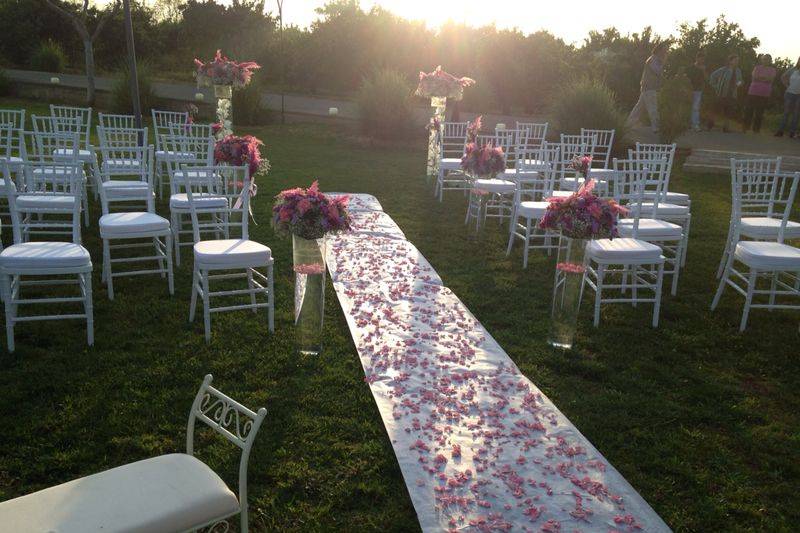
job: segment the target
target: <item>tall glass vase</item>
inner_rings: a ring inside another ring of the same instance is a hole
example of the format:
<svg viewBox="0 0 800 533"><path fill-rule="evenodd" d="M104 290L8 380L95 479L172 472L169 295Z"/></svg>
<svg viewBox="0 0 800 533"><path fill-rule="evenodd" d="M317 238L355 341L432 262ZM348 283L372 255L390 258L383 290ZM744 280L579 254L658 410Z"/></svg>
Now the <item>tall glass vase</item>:
<svg viewBox="0 0 800 533"><path fill-rule="evenodd" d="M433 113L429 130L428 154L427 165L427 177L434 177L438 176L441 145L440 140L440 131L445 119L446 101L446 97L431 97L431 106L433 109Z"/></svg>
<svg viewBox="0 0 800 533"><path fill-rule="evenodd" d="M584 275L586 268L586 256L585 251L589 240L583 239L575 239L562 236L559 243L558 260L556 267L552 306L551 323L547 342L552 346L563 349L571 349L575 340Z"/></svg>
<svg viewBox="0 0 800 533"><path fill-rule="evenodd" d="M306 355L318 355L322 348L322 330L324 310L325 275L324 240L311 240L293 235L293 264L295 275L295 327L296 343L300 353Z"/></svg>
<svg viewBox="0 0 800 533"><path fill-rule="evenodd" d="M214 91L217 102L217 107L216 111L217 121L221 126L216 135L217 140L221 140L232 133L232 85L214 85Z"/></svg>

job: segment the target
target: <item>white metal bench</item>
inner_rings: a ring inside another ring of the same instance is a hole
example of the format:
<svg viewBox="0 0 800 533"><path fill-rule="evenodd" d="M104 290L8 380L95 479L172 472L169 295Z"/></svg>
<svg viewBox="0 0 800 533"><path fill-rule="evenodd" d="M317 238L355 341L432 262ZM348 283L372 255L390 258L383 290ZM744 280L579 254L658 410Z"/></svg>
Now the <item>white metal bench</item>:
<svg viewBox="0 0 800 533"><path fill-rule="evenodd" d="M241 532L248 531L247 470L249 456L255 436L266 414L265 407L254 412L211 387L212 375L205 377L192 406L187 427L187 454L169 454L131 463L0 503L0 530L18 533L33 532L81 533L130 531L159 533L191 531L219 525L227 532L227 519L240 514ZM240 461L238 498L218 475L193 455L194 425L198 418L242 449Z"/></svg>

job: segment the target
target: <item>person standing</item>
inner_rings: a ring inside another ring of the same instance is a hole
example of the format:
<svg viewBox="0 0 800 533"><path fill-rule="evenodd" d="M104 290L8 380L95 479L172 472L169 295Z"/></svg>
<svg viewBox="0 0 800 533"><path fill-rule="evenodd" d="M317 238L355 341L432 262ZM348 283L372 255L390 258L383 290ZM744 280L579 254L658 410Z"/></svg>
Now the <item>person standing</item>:
<svg viewBox="0 0 800 533"><path fill-rule="evenodd" d="M654 133L659 132L658 92L662 85L662 78L664 65L670 44L667 40L655 46L650 56L645 63L640 83L640 95L636 104L630 113L626 122L628 126L639 125L642 113L646 111L650 120L651 128Z"/></svg>
<svg viewBox="0 0 800 533"><path fill-rule="evenodd" d="M789 127L789 137L794 138L797 132L798 120L800 117L800 58L795 65L782 74L781 80L786 87L784 98L784 111L779 128L774 136L782 137L787 126Z"/></svg>
<svg viewBox="0 0 800 533"><path fill-rule="evenodd" d="M700 115L703 90L706 84L707 76L705 61L705 52L701 50L697 54L694 64L687 69L687 77L689 78L692 90L691 127L693 131L700 131Z"/></svg>
<svg viewBox="0 0 800 533"><path fill-rule="evenodd" d="M743 132L746 132L752 127L753 132L758 133L761 128L764 112L769 102L769 99L772 93L772 84L777 74L777 70L771 65L772 59L769 54L761 54L758 59L758 63L753 69L745 106Z"/></svg>
<svg viewBox="0 0 800 533"><path fill-rule="evenodd" d="M742 74L739 65L739 57L735 54L731 54L728 58L728 63L712 72L709 78L710 84L714 90L717 100L717 109L723 116L723 132L729 131L729 120L735 116L737 100L738 89L742 84Z"/></svg>

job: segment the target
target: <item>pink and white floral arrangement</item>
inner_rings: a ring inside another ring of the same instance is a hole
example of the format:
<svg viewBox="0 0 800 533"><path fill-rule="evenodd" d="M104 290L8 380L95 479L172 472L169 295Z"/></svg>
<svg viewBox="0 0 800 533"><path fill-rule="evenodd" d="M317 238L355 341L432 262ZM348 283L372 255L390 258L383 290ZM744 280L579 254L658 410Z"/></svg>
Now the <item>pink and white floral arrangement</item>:
<svg viewBox="0 0 800 533"><path fill-rule="evenodd" d="M463 88L475 85L475 80L467 77L458 78L442 70L442 66L438 66L432 73L419 72L419 82L415 95L427 98L438 97L449 98L455 100L461 100L463 97Z"/></svg>
<svg viewBox="0 0 800 533"><path fill-rule="evenodd" d="M478 115L473 121L469 122L467 127L466 142L469 143L474 143L477 139L482 127L482 115Z"/></svg>
<svg viewBox="0 0 800 533"><path fill-rule="evenodd" d="M194 61L196 68L195 76L197 81L197 86L229 85L238 88L242 88L249 84L254 70L261 68L257 63L251 61L238 63L223 56L220 50L217 50L216 54L213 60L206 63L196 59Z"/></svg>
<svg viewBox="0 0 800 533"><path fill-rule="evenodd" d="M581 156L575 156L572 161L568 164L568 168L574 170L585 178L588 178L590 168L591 168L592 159L592 155L585 155Z"/></svg>
<svg viewBox="0 0 800 533"><path fill-rule="evenodd" d="M618 236L617 226L618 216L627 214L628 210L618 204L612 199L602 199L593 192L595 184L594 180L590 179L582 185L578 191L567 197L555 197L548 199L549 205L539 224L540 228L559 232L566 237L581 239L613 238Z"/></svg>
<svg viewBox="0 0 800 533"><path fill-rule="evenodd" d="M349 199L346 195L332 198L319 191L318 181L314 181L311 186L306 189L300 188L287 189L278 194L273 209L272 223L277 233L285 235L296 235L305 239L318 239L323 237L327 234L349 230L351 219L347 206Z"/></svg>
<svg viewBox="0 0 800 533"><path fill-rule="evenodd" d="M502 148L491 143L484 144L483 146L479 146L477 142L471 142L466 145L464 154L461 161L461 169L466 173L475 176L489 176L493 177L506 169L506 160L504 152Z"/></svg>
<svg viewBox="0 0 800 533"><path fill-rule="evenodd" d="M266 174L270 169L269 161L261 156L260 148L264 143L252 135L241 136L229 135L224 138L216 142L214 150L214 158L217 163L226 163L235 166L240 166L249 165L251 180L259 173Z"/></svg>

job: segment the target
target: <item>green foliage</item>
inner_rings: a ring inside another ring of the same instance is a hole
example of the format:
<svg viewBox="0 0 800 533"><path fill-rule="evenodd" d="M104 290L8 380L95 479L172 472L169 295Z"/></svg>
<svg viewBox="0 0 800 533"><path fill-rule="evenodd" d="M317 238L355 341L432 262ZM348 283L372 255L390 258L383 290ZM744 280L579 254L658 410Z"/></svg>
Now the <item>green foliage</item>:
<svg viewBox="0 0 800 533"><path fill-rule="evenodd" d="M364 79L362 86L357 96L360 123L363 133L376 138L385 139L392 139L405 137L411 132L412 124L411 87L400 72L387 69L381 69Z"/></svg>
<svg viewBox="0 0 800 533"><path fill-rule="evenodd" d="M63 72L67 62L66 56L60 44L50 39L43 41L37 51L30 57L30 67L35 70L41 71L58 73Z"/></svg>
<svg viewBox="0 0 800 533"><path fill-rule="evenodd" d="M690 83L685 75L679 75L665 80L661 89L658 102L659 110L659 135L662 142L671 143L689 128L690 122L692 96Z"/></svg>
<svg viewBox="0 0 800 533"><path fill-rule="evenodd" d="M234 90L232 99L233 115L232 119L234 125L241 126L264 125L272 122L273 118L273 113L263 104L262 97L262 84L254 80L246 87L242 89Z"/></svg>
<svg viewBox="0 0 800 533"><path fill-rule="evenodd" d="M4 69L0 68L0 96L8 96L12 94L13 90L12 82L11 81Z"/></svg>
<svg viewBox="0 0 800 533"><path fill-rule="evenodd" d="M615 129L615 143L621 143L625 135L625 118L617 106L614 93L602 82L587 78L582 78L566 84L561 87L553 101L551 113L558 131L572 134L579 133L581 128L594 129Z"/></svg>
<svg viewBox="0 0 800 533"><path fill-rule="evenodd" d="M112 89L112 109L115 113L126 114L133 114L133 108L130 87L130 71L126 63L116 76ZM138 62L137 67L137 75L139 91L140 108L143 116L149 116L151 108L153 108L156 102L156 97L153 91L152 82L151 66L146 62Z"/></svg>

